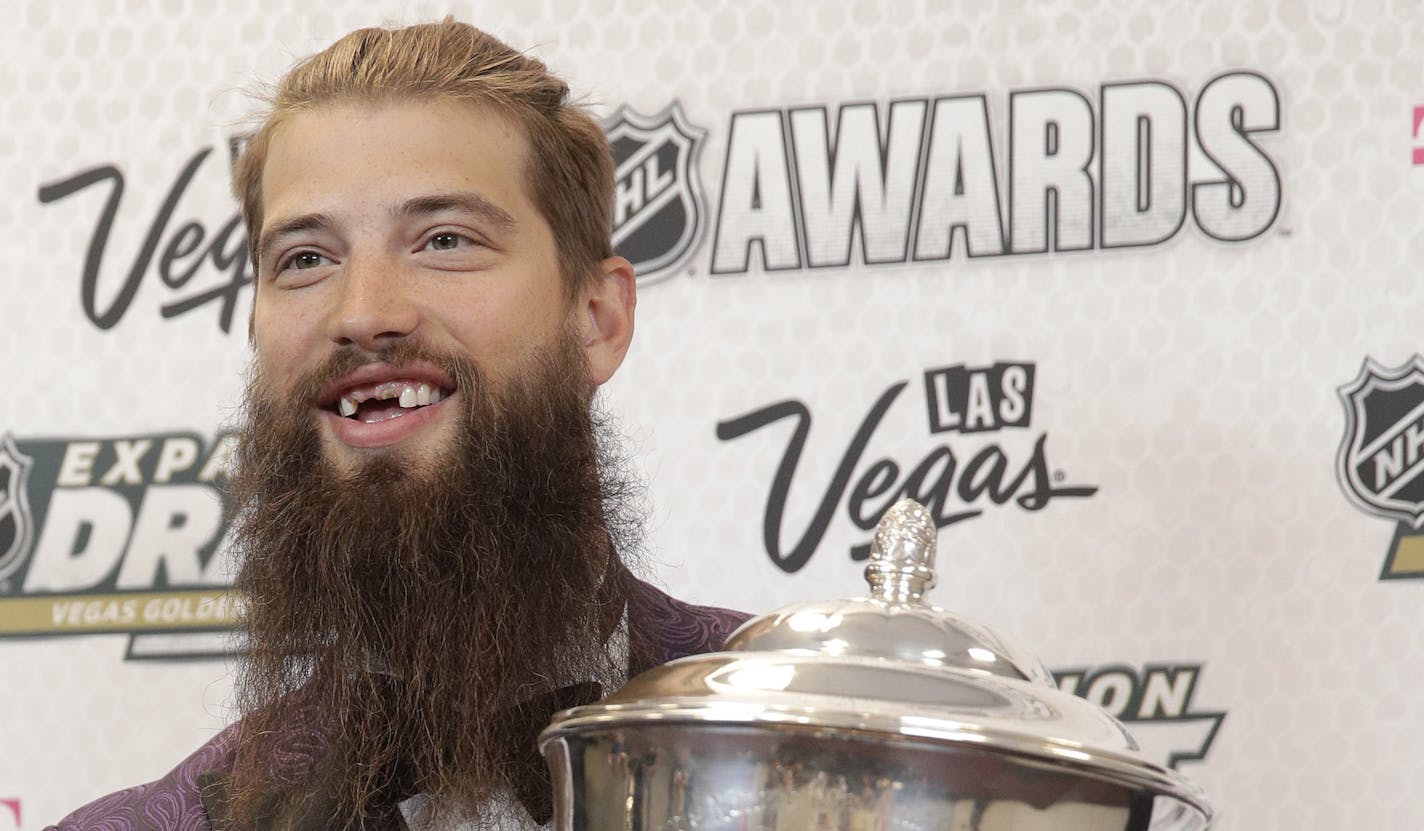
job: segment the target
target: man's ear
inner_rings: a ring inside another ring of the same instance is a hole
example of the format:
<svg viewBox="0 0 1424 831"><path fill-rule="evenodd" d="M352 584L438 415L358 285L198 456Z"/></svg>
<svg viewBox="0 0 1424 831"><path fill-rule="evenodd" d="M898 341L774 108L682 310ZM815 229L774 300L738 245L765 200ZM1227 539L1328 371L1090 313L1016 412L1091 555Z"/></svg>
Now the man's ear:
<svg viewBox="0 0 1424 831"><path fill-rule="evenodd" d="M622 363L633 336L636 301L636 278L632 265L623 257L613 256L599 263L599 272L580 293L580 300L576 307L574 324L586 356L592 381L599 386L607 381Z"/></svg>

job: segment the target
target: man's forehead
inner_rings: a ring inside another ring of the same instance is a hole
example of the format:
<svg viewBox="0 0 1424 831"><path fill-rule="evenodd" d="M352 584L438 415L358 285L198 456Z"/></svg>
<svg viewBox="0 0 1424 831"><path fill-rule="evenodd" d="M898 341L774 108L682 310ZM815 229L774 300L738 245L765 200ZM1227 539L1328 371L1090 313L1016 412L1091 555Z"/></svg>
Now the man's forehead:
<svg viewBox="0 0 1424 831"><path fill-rule="evenodd" d="M274 141L293 126L307 122L318 124L340 119L372 122L390 114L409 120L415 120L423 113L438 119L469 119L492 130L504 132L509 139L524 142L526 138L522 123L504 107L492 102L444 95L400 95L392 94L373 98L343 97L306 106L277 117L270 134ZM449 137L452 142L460 138L452 132Z"/></svg>
<svg viewBox="0 0 1424 831"><path fill-rule="evenodd" d="M489 104L449 99L403 99L395 100L333 102L292 114L276 125L271 134L261 180L265 229L284 215L326 213L360 204L368 209L400 214L410 200L444 200L450 208L495 208L479 211L493 218L516 219L533 207L526 174L528 145L524 130L502 110ZM462 202L448 197L461 193L473 196Z"/></svg>

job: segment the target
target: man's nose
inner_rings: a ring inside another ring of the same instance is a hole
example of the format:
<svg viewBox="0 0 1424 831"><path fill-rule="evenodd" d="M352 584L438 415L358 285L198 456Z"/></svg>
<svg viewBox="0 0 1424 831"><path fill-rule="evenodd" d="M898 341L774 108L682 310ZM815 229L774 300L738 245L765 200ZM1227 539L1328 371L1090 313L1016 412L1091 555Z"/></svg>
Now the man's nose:
<svg viewBox="0 0 1424 831"><path fill-rule="evenodd" d="M337 301L328 318L328 334L332 341L340 345L352 344L369 351L377 351L391 341L411 335L421 322L417 305L409 295L410 282L402 278L398 264L382 257L370 255L351 255L341 273Z"/></svg>

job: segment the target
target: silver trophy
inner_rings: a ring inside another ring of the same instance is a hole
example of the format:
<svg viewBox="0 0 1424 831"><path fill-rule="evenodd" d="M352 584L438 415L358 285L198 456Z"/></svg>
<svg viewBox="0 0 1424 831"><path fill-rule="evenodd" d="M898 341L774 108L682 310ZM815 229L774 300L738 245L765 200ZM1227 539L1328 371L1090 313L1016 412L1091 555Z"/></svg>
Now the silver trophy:
<svg viewBox="0 0 1424 831"><path fill-rule="evenodd" d="M730 637L722 652L685 658L643 673L606 701L561 712L539 738L554 785L554 827L563 831L1131 831L1201 831L1213 816L1202 792L1179 774L1147 761L1122 725L1095 705L1058 690L1040 661L986 629L926 603L924 593L934 584L935 524L926 509L907 499L892 507L878 526L866 575L871 594L857 599L795 605L747 622Z"/></svg>

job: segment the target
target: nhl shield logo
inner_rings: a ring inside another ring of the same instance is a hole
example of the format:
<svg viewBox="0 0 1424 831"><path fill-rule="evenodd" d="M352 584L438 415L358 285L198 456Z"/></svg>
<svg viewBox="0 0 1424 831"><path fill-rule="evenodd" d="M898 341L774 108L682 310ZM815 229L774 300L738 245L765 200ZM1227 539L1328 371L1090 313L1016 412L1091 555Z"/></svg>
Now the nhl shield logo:
<svg viewBox="0 0 1424 831"><path fill-rule="evenodd" d="M623 106L604 125L616 167L612 242L615 251L633 264L640 285L651 284L673 275L686 261L704 232L705 216L702 191L697 172L697 160L706 132L689 124L676 101L665 110L649 119Z"/></svg>
<svg viewBox="0 0 1424 831"><path fill-rule="evenodd" d="M18 451L10 435L6 434L0 441L0 591L4 591L9 577L21 566L27 553L32 534L32 516L28 505L27 482L32 463L31 459Z"/></svg>
<svg viewBox="0 0 1424 831"><path fill-rule="evenodd" d="M1386 369L1367 357L1356 379L1338 390L1346 411L1346 430L1338 455L1338 474L1348 497L1364 510L1384 517L1398 520L1418 531L1424 524L1424 357L1416 355L1412 360L1395 369Z"/></svg>

